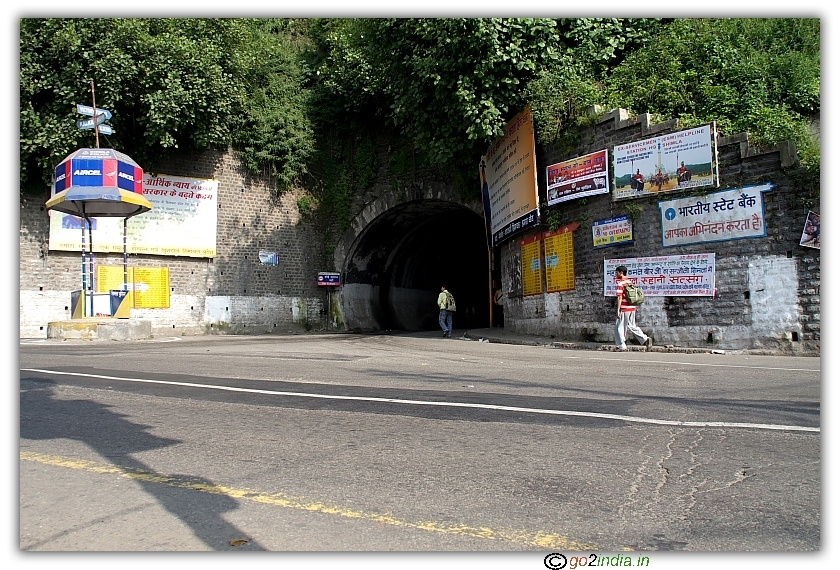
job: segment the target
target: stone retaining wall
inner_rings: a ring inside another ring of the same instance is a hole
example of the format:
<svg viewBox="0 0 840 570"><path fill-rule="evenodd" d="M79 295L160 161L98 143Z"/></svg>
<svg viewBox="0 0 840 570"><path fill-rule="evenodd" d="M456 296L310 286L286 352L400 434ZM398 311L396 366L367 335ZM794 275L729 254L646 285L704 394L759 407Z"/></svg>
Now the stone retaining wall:
<svg viewBox="0 0 840 570"><path fill-rule="evenodd" d="M625 201L615 202L606 194L560 203L563 223L580 222L580 227L574 234L575 290L530 296L522 296L519 240L536 232L522 234L501 245L502 286L507 295L504 326L513 332L555 337L559 340L612 342L616 300L603 297L603 260L715 252L717 297L649 297L638 312L637 323L659 343L679 346L737 349L768 349L787 354L819 354L820 333L820 250L798 246L807 211L798 199L803 193L786 171L797 167L795 151L789 143L761 152L749 146L746 134L718 139L721 190L770 181L778 186L764 196L767 237L663 248L658 199L671 199L676 195L691 195L693 191L629 200L643 208L634 226L634 243L601 249L593 249L591 223L626 213ZM651 125L649 116L628 117L626 112L618 109L604 116L598 124L581 136L584 143L570 155L553 148L538 148L538 181L542 197L546 194L545 166L595 151L680 130L676 120Z"/></svg>

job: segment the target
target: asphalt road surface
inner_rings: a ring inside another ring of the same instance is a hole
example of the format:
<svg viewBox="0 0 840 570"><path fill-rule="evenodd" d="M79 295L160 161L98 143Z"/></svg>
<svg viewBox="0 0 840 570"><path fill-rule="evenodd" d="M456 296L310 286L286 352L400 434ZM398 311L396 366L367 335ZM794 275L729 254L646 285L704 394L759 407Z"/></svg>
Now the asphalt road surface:
<svg viewBox="0 0 840 570"><path fill-rule="evenodd" d="M20 550L200 551L205 550L338 551L468 551L613 552L667 550L712 551L814 551L820 549L820 360L816 358L581 351L475 342L422 333L366 336L345 334L157 339L137 342L20 341Z"/></svg>

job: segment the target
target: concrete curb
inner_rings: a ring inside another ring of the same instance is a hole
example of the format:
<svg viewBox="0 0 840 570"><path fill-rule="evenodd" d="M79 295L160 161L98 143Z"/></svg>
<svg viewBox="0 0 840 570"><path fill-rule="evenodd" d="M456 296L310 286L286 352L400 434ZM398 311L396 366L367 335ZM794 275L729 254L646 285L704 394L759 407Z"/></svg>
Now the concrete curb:
<svg viewBox="0 0 840 570"><path fill-rule="evenodd" d="M613 344L589 342L566 342L550 340L544 340L540 338L529 338L524 335L511 336L505 335L480 335L473 331L464 332L464 337L474 340L485 339L491 343L495 343L526 346L544 346L550 348L580 350L592 350L618 352ZM642 352L677 353L689 354L693 353L702 354L713 353L717 354L738 353L742 351L726 351L715 349L679 347L668 345L666 346L654 346L648 351L642 346L628 346L628 352Z"/></svg>
<svg viewBox="0 0 840 570"><path fill-rule="evenodd" d="M64 340L138 340L151 338L151 321L135 319L88 318L66 321L48 322L47 339Z"/></svg>

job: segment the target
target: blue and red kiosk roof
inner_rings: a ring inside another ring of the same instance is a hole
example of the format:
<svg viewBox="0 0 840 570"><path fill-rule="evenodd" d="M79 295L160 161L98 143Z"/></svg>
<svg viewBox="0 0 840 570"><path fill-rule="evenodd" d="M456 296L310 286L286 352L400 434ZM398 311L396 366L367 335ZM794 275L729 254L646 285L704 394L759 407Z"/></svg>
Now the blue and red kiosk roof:
<svg viewBox="0 0 840 570"><path fill-rule="evenodd" d="M76 215L83 213L90 216L107 216L120 217L139 214L153 207L143 195L143 170L132 158L118 151L111 149L82 148L69 155L55 169L55 193L46 204L48 208ZM84 212L80 205L84 204Z"/></svg>

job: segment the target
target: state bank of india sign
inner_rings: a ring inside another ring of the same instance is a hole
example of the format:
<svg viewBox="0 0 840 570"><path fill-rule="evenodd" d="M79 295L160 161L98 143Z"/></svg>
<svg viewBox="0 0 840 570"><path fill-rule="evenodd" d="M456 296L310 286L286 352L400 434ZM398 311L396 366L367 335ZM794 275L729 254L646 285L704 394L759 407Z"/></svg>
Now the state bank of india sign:
<svg viewBox="0 0 840 570"><path fill-rule="evenodd" d="M662 227L662 247L670 247L691 244L706 243L747 238L765 237L766 233L764 212L763 193L771 191L776 185L769 183L711 193L704 196L694 196L659 202Z"/></svg>

